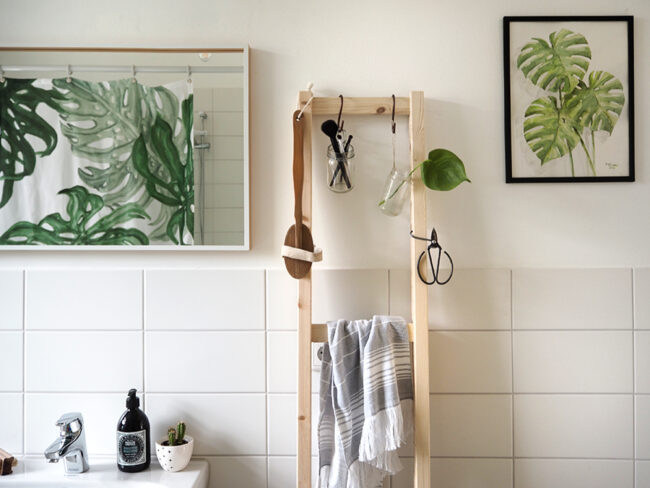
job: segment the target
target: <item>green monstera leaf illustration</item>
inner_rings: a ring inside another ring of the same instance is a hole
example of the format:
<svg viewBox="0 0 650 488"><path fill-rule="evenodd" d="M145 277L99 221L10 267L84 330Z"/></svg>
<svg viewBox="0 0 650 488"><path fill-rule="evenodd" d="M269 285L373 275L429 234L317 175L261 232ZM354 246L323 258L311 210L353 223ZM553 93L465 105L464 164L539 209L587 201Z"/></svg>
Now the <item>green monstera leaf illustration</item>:
<svg viewBox="0 0 650 488"><path fill-rule="evenodd" d="M523 47L517 61L517 67L521 69L524 75L536 85L548 91L570 93L583 78L589 66L591 56L591 52L586 39L583 35L562 28L559 32L550 33L549 38L550 43L540 38L534 38Z"/></svg>
<svg viewBox="0 0 650 488"><path fill-rule="evenodd" d="M604 71L594 71L589 74L588 84L581 82L576 89L567 97L566 104L567 111L580 126L595 131L605 131L611 134L622 111L625 101L622 83L613 75Z"/></svg>
<svg viewBox="0 0 650 488"><path fill-rule="evenodd" d="M105 207L103 199L98 195L89 193L83 186L76 186L68 189L61 190L59 194L66 195L69 199L67 206L68 221L58 213L50 214L36 224L28 222L18 222L8 229L0 238L0 244L9 245L29 245L38 244L61 245L145 245L149 243L147 236L138 229L118 227L133 219L148 219L147 213L137 203L128 203L112 211L91 224L91 220Z"/></svg>
<svg viewBox="0 0 650 488"><path fill-rule="evenodd" d="M177 244L186 244L183 237L186 228L192 236L194 229L194 200L193 167L191 145L188 146L184 164L175 143L172 128L158 116L153 125L151 132L150 150L148 150L143 136L139 137L133 145L133 159L135 168L146 181L145 185L148 193L155 199L175 210L167 225L167 234L171 240ZM186 137L190 137L192 113L192 102L191 97L183 102L182 108L184 124L186 128ZM152 161L159 161L164 171L154 171Z"/></svg>
<svg viewBox="0 0 650 488"><path fill-rule="evenodd" d="M33 85L34 79L12 79L8 78L0 84L0 181L2 181L2 193L0 199L0 209L11 199L15 183L32 174L35 170L37 158L50 155L57 145L57 135L55 129L36 113L37 106L42 103L52 105L58 96L55 92L37 87ZM38 140L39 149L33 146L34 139Z"/></svg>
<svg viewBox="0 0 650 488"><path fill-rule="evenodd" d="M150 131L155 119L161 118L174 127L178 119L178 98L169 90L163 87L149 87L126 79L99 83L73 79L69 82L63 79L57 79L52 81L65 97L58 105L62 132L69 140L74 154L94 162L97 166L87 166L79 171L79 176L87 185L103 194L106 205L113 207L138 196L137 203L146 209L152 201L152 196L142 191L145 185L145 178L134 168L132 156L134 142L142 135L146 144L150 144ZM167 224L174 210L162 205L152 224L157 227L149 234L154 240L167 240ZM152 171L156 173L161 169L153 167Z"/></svg>
<svg viewBox="0 0 650 488"><path fill-rule="evenodd" d="M530 147L539 159L542 165L550 161L570 153L580 141L574 121L568 115L563 108L559 107L558 101L554 96L534 100L526 110L524 124L524 137Z"/></svg>

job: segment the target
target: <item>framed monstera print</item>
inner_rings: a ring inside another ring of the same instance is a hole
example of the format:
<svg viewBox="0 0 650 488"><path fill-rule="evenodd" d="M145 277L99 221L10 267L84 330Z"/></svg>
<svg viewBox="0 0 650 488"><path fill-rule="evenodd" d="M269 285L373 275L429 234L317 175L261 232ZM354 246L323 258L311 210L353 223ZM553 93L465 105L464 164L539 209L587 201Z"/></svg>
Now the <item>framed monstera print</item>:
<svg viewBox="0 0 650 488"><path fill-rule="evenodd" d="M506 183L555 182L597 182L634 181L634 131L633 16L550 16L546 17L504 17L504 66Z"/></svg>

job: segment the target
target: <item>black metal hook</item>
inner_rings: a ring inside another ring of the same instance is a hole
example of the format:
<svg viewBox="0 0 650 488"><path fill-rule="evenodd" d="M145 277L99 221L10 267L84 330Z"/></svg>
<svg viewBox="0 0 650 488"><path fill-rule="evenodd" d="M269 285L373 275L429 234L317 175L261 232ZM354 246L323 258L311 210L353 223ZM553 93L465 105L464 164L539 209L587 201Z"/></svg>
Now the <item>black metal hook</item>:
<svg viewBox="0 0 650 488"><path fill-rule="evenodd" d="M337 125L338 131L342 131L342 124L341 120L343 108L344 100L344 98L342 94L339 95L340 101L340 107L337 120Z"/></svg>
<svg viewBox="0 0 650 488"><path fill-rule="evenodd" d="M430 243L426 250L421 253L417 262L417 272L419 277L422 282L428 285L438 284L443 285L449 282L453 276L454 268L453 260L449 254L443 250L438 241L436 229L432 227L431 236L429 239L422 237L415 236L412 230L410 232L410 236L415 239L426 241ZM441 256L444 251L450 265L450 273L446 280L442 281L440 279L440 266ZM433 278L430 282L423 275L421 269L422 261L425 257L425 252L428 257L428 260ZM431 253L431 249L437 249L438 253L435 267Z"/></svg>
<svg viewBox="0 0 650 488"><path fill-rule="evenodd" d="M396 98L394 94L392 96L392 110L391 127L392 133L395 134L396 130L395 116Z"/></svg>

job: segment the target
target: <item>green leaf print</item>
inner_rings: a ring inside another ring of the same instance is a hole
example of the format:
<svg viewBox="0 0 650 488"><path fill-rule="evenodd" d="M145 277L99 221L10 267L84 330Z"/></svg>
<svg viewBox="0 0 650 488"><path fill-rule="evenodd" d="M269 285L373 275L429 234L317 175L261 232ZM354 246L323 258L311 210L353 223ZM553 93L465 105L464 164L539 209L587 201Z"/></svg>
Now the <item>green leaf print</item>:
<svg viewBox="0 0 650 488"><path fill-rule="evenodd" d="M147 192L158 201L175 209L173 214L167 225L167 234L171 240L177 244L186 244L183 237L186 229L193 235L194 214L193 207L194 202L193 169L191 146L187 154L185 163L182 162L179 152L173 141L173 133L171 127L159 117L154 122L151 133L150 152L142 135L136 141L133 148L133 159L135 168L145 179ZM183 102L183 118L187 121L191 121L191 96L187 103ZM152 161L159 161L164 171L154 171Z"/></svg>
<svg viewBox="0 0 650 488"><path fill-rule="evenodd" d="M94 219L105 206L103 199L98 195L89 193L83 186L76 186L71 188L62 190L58 193L67 196L69 200L66 209L69 219L65 219L58 212L48 215L36 224L22 221L15 224L0 237L0 244L9 245L30 245L37 244L60 245L147 245L149 241L146 235L138 229L118 227L133 219L149 219L147 213L137 203L127 203L100 218Z"/></svg>
<svg viewBox="0 0 650 488"><path fill-rule="evenodd" d="M540 38L534 38L523 47L517 61L517 67L521 69L524 75L536 85L546 90L570 93L584 76L589 66L591 56L591 52L586 39L583 35L565 29L549 34L549 42Z"/></svg>
<svg viewBox="0 0 650 488"><path fill-rule="evenodd" d="M570 153L579 144L579 135L576 130L575 122L567 115L564 108L559 106L558 100L552 96L535 100L530 104L525 113L524 128L524 136L530 147L539 159L542 165Z"/></svg>
<svg viewBox="0 0 650 488"><path fill-rule="evenodd" d="M581 82L574 92L567 97L566 103L567 109L574 119L583 128L588 128L593 131L601 130L611 134L622 111L625 101L622 83L610 73L603 71L594 71L589 74L588 84Z"/></svg>
<svg viewBox="0 0 650 488"><path fill-rule="evenodd" d="M0 197L0 208L7 204L13 193L15 183L32 174L35 170L37 158L50 155L57 145L57 135L55 129L35 112L41 102L51 106L58 97L56 92L33 86L34 79L16 79L6 78L4 82L0 82L0 180L2 184L2 193ZM40 141L38 149L33 146L28 137Z"/></svg>
<svg viewBox="0 0 650 488"><path fill-rule="evenodd" d="M57 79L52 81L65 97L58 105L62 132L70 142L73 153L97 164L79 170L79 176L87 185L103 194L107 206L114 207L135 198L144 209L152 203L152 195L142 191L145 186L145 178L134 168L132 156L134 143L141 136L148 146L151 138L151 129L156 118L162 118L173 128L180 122L178 117L179 101L174 93L163 87L150 87L127 80L108 81L99 83L74 79L69 83L63 79ZM157 227L149 234L153 240L168 240L167 225L175 210L163 205L151 224ZM164 171L159 162L151 161L151 171L155 174Z"/></svg>

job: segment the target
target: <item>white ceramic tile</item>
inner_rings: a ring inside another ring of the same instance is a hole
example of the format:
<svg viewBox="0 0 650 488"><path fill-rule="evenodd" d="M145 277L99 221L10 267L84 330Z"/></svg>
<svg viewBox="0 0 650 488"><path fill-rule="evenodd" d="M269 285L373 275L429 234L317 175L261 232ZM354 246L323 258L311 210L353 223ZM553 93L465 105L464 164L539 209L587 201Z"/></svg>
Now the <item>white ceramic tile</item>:
<svg viewBox="0 0 650 488"><path fill-rule="evenodd" d="M0 330L5 329L23 329L23 270L2 269L0 272L0 309L2 312L0 315Z"/></svg>
<svg viewBox="0 0 650 488"><path fill-rule="evenodd" d="M636 461L636 483L635 488L650 488L650 461Z"/></svg>
<svg viewBox="0 0 650 488"><path fill-rule="evenodd" d="M429 327L433 329L509 329L511 324L510 287L510 271L506 269L456 269L450 283L443 286L429 287ZM410 303L410 270L390 270L390 298L391 314L400 315L411 318Z"/></svg>
<svg viewBox="0 0 650 488"><path fill-rule="evenodd" d="M297 405L296 395L292 394L270 394L268 397L268 451L269 455L292 456L296 456L297 422ZM312 395L312 454L316 456L318 452L317 445L317 430L316 428L319 416L319 407L317 395Z"/></svg>
<svg viewBox="0 0 650 488"><path fill-rule="evenodd" d="M330 320L344 319L370 319L374 315L387 315L389 307L388 302L388 270L359 270L313 270L313 302L312 315L314 323L324 323Z"/></svg>
<svg viewBox="0 0 650 488"><path fill-rule="evenodd" d="M26 270L25 302L25 323L27 329L142 329L142 272L138 270L77 270L63 269L61 270Z"/></svg>
<svg viewBox="0 0 650 488"><path fill-rule="evenodd" d="M214 90L213 95L213 110L218 111L239 111L243 110L243 100L244 100L242 88L230 87L221 87L217 90Z"/></svg>
<svg viewBox="0 0 650 488"><path fill-rule="evenodd" d="M0 331L0 391L22 391L23 387L23 331L18 332Z"/></svg>
<svg viewBox="0 0 650 488"><path fill-rule="evenodd" d="M20 455L23 451L23 395L20 393L0 393L0 416L2 428L2 432L0 435L0 447L13 455Z"/></svg>
<svg viewBox="0 0 650 488"><path fill-rule="evenodd" d="M605 460L546 459L516 459L515 464L515 488L556 488L560 487L583 488L633 488L633 461Z"/></svg>
<svg viewBox="0 0 650 488"><path fill-rule="evenodd" d="M512 455L512 426L511 395L431 395L430 413L431 421L431 455L435 457L439 456L448 457L503 457Z"/></svg>
<svg viewBox="0 0 650 488"><path fill-rule="evenodd" d="M632 328L632 284L631 271L627 269L523 269L513 271L513 327L519 329L617 329Z"/></svg>
<svg viewBox="0 0 650 488"><path fill-rule="evenodd" d="M647 297L650 297L650 268L640 268L634 270L634 288L635 328L640 329L650 329L650 302Z"/></svg>
<svg viewBox="0 0 650 488"><path fill-rule="evenodd" d="M215 233L206 233L205 236L205 241L204 241L206 245L242 245L244 241L244 233L228 232L217 232Z"/></svg>
<svg viewBox="0 0 650 488"><path fill-rule="evenodd" d="M633 348L631 331L515 331L513 335L514 347L514 392L535 393L632 393L633 379Z"/></svg>
<svg viewBox="0 0 650 488"><path fill-rule="evenodd" d="M168 427L182 419L187 425L187 433L195 439L194 455L266 455L265 441L266 435L265 399L263 394L147 394L146 411L151 423L152 441L163 439L166 435Z"/></svg>
<svg viewBox="0 0 650 488"><path fill-rule="evenodd" d="M218 182L226 184L244 184L243 160L221 160L219 162L215 161L205 168L206 174L206 181L211 182Z"/></svg>
<svg viewBox="0 0 650 488"><path fill-rule="evenodd" d="M158 332L146 331L146 368L145 368L147 391L156 392L265 392L264 345L265 340L263 332L216 332L212 331L194 332ZM173 357L179 354L183 355L182 360L174 361Z"/></svg>
<svg viewBox="0 0 650 488"><path fill-rule="evenodd" d="M401 316L411 322L410 293L410 269L389 269L389 313L392 315Z"/></svg>
<svg viewBox="0 0 650 488"><path fill-rule="evenodd" d="M196 113L195 116L195 130L200 129L202 120L198 118L198 111L207 112L212 112L212 90L209 88L197 88L199 87L193 89L193 108ZM206 120L206 129L212 118L208 117Z"/></svg>
<svg viewBox="0 0 650 488"><path fill-rule="evenodd" d="M220 183L218 184L207 184L205 187L206 195L205 204L205 208L239 208L244 206L244 189L243 184L226 184Z"/></svg>
<svg viewBox="0 0 650 488"><path fill-rule="evenodd" d="M268 488L288 488L296 486L296 458L292 456L285 456L281 457L273 456L269 456L268 461ZM318 470L318 457L312 457L311 465L312 471L312 487L316 481Z"/></svg>
<svg viewBox="0 0 650 488"><path fill-rule="evenodd" d="M142 389L142 332L61 332L47 332L27 332L25 336L25 365L26 391L114 392L127 391L131 388Z"/></svg>
<svg viewBox="0 0 650 488"><path fill-rule="evenodd" d="M512 488L512 461L508 459L469 459L457 458L439 459L433 458L430 465L431 481L431 488ZM413 488L413 458L407 458L402 460L404 468L401 472L393 476L391 488Z"/></svg>
<svg viewBox="0 0 650 488"><path fill-rule="evenodd" d="M26 453L42 455L43 451L58 437L59 429L54 424L62 414L69 412L81 412L84 418L87 444L90 455L99 454L114 455L116 451L116 425L125 408L126 389L123 394L91 394L87 393L71 394L48 393L44 394L25 394L25 414L26 424L25 445Z"/></svg>
<svg viewBox="0 0 650 488"><path fill-rule="evenodd" d="M637 331L635 334L635 355L636 387L636 393L650 393L650 331Z"/></svg>
<svg viewBox="0 0 650 488"><path fill-rule="evenodd" d="M267 333L268 388L268 391L272 393L293 393L297 391L297 333L290 331L275 331ZM320 371L312 371L312 392L318 392L320 376Z"/></svg>
<svg viewBox="0 0 650 488"><path fill-rule="evenodd" d="M469 332L447 331L430 331L429 335L430 383L430 391L446 393L499 393L510 392L512 387L511 368L510 332L492 331Z"/></svg>
<svg viewBox="0 0 650 488"><path fill-rule="evenodd" d="M147 271L145 277L146 329L264 329L264 270L194 270L157 270Z"/></svg>
<svg viewBox="0 0 650 488"><path fill-rule="evenodd" d="M298 282L289 275L286 269L274 269L267 271L266 291L267 321L267 325L268 329L281 330L297 330L298 308Z"/></svg>
<svg viewBox="0 0 650 488"><path fill-rule="evenodd" d="M636 399L636 457L642 459L650 459L650 396L646 395L638 395Z"/></svg>
<svg viewBox="0 0 650 488"><path fill-rule="evenodd" d="M244 127L243 112L223 112L215 114L213 121L214 123L214 135L235 135L242 136L244 133Z"/></svg>
<svg viewBox="0 0 650 488"><path fill-rule="evenodd" d="M223 160L242 159L243 157L244 141L243 136L224 136L218 135L214 136L208 137L208 141L211 145L210 152L212 157L219 160Z"/></svg>
<svg viewBox="0 0 650 488"><path fill-rule="evenodd" d="M589 458L632 458L632 395L515 395L514 405L515 435L515 457L566 457Z"/></svg>
<svg viewBox="0 0 650 488"><path fill-rule="evenodd" d="M207 457L210 467L209 488L258 488L266 486L266 458L254 456L239 457L233 456L223 456L219 457Z"/></svg>
<svg viewBox="0 0 650 488"><path fill-rule="evenodd" d="M231 232L235 233L244 231L244 209L232 208L221 209L206 209L205 214L205 221L210 228L217 229L222 232Z"/></svg>

